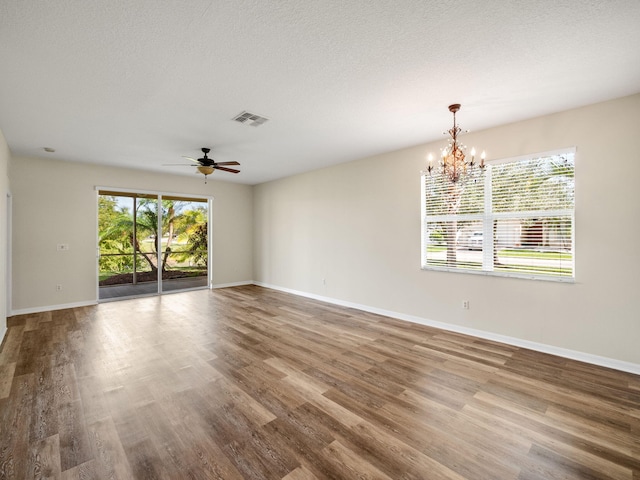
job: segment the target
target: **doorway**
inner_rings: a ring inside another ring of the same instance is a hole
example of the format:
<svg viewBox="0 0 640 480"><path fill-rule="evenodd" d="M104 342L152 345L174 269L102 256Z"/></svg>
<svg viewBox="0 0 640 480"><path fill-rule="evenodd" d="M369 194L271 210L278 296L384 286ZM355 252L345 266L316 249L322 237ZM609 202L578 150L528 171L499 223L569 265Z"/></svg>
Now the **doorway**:
<svg viewBox="0 0 640 480"><path fill-rule="evenodd" d="M185 196L98 190L98 297L101 301L202 288L207 288L209 284L209 228L210 200Z"/></svg>
<svg viewBox="0 0 640 480"><path fill-rule="evenodd" d="M6 288L5 293L6 297L5 308L5 316L8 317L12 315L12 198L10 193L6 193L6 219L5 232L6 236L5 281ZM0 326L1 329L4 326Z"/></svg>

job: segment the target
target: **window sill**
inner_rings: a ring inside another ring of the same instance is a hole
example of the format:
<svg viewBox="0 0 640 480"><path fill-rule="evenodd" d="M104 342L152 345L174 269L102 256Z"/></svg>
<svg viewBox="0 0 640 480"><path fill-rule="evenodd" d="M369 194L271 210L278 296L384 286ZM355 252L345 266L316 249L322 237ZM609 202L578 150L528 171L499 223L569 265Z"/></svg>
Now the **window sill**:
<svg viewBox="0 0 640 480"><path fill-rule="evenodd" d="M574 284L575 283L575 277L551 276L545 276L523 273L518 273L498 271L491 271L455 268L448 267L426 266L424 265L420 268L425 271L433 271L455 273L478 275L495 277L518 278L516 279L535 280Z"/></svg>

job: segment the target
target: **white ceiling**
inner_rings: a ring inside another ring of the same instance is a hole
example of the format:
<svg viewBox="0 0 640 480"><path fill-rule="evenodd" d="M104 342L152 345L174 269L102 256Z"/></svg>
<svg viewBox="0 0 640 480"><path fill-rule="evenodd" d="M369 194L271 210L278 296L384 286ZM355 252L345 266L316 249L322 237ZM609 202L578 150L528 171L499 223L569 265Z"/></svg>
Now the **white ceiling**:
<svg viewBox="0 0 640 480"><path fill-rule="evenodd" d="M253 184L438 139L451 124L450 103L463 103L457 120L465 128L476 130L640 92L640 0L506 0L502 1L452 0L90 0L1 0L0 5L0 126L14 155L30 155L194 175L191 168L161 166L166 163L181 163L183 155L197 157L202 146L212 147L216 161L240 161L241 174L215 173L216 178ZM234 122L230 119L245 110L268 117L270 121L256 128ZM43 147L56 148L55 154L44 153Z"/></svg>

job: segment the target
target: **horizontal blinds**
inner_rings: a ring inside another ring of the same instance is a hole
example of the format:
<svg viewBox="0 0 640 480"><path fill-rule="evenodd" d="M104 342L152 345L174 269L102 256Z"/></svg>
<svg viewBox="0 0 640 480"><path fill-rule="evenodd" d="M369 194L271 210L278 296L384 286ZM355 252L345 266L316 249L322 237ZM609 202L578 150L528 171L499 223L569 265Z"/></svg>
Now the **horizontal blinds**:
<svg viewBox="0 0 640 480"><path fill-rule="evenodd" d="M494 271L522 275L561 277L573 277L573 242L572 238L573 224L573 219L572 215L560 216L539 217L534 219L528 217L497 219L493 221L493 242L494 246L493 265Z"/></svg>
<svg viewBox="0 0 640 480"><path fill-rule="evenodd" d="M482 220L452 220L450 221L441 221L427 222L426 226L428 234L428 244L426 254L427 265L435 267L447 267L482 270L482 251L483 247Z"/></svg>
<svg viewBox="0 0 640 480"><path fill-rule="evenodd" d="M492 166L491 170L492 212L518 212L573 209L575 184L574 179L574 164L573 153L560 156L552 156L532 159Z"/></svg>
<svg viewBox="0 0 640 480"><path fill-rule="evenodd" d="M426 215L431 216L477 214L483 212L484 200L484 175L477 175L465 183L452 183L446 179L441 175L430 175L426 174L424 177L425 185L425 195Z"/></svg>

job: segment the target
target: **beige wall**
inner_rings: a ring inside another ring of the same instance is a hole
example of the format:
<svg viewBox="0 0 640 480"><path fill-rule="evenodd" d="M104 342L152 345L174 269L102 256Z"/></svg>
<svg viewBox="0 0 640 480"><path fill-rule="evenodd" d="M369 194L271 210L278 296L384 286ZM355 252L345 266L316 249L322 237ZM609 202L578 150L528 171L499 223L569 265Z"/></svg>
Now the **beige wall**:
<svg viewBox="0 0 640 480"><path fill-rule="evenodd" d="M7 218L7 196L10 192L8 174L8 167L10 156L10 152L2 131L0 131L0 231L0 342L4 336L6 329L7 303L7 249L8 245L7 240L7 229L8 225Z"/></svg>
<svg viewBox="0 0 640 480"><path fill-rule="evenodd" d="M447 324L640 365L640 314L635 301L640 291L640 146L640 95L634 96L465 135L465 144L486 150L490 158L497 159L576 146L576 282L572 284L420 270L420 172L425 166L426 152L437 152L443 142L406 149L256 186L254 193L254 270L256 282ZM470 310L461 310L462 299L470 300Z"/></svg>
<svg viewBox="0 0 640 480"><path fill-rule="evenodd" d="M26 311L47 307L88 303L96 301L96 224L97 206L95 186L101 186L186 194L213 196L213 285L252 281L253 275L252 240L252 187L244 185L209 180L206 185L201 177L171 175L45 159L14 157L11 163L10 174L13 198L13 311ZM60 243L69 243L70 251L58 252L55 246ZM56 292L56 284L62 284L62 292Z"/></svg>

